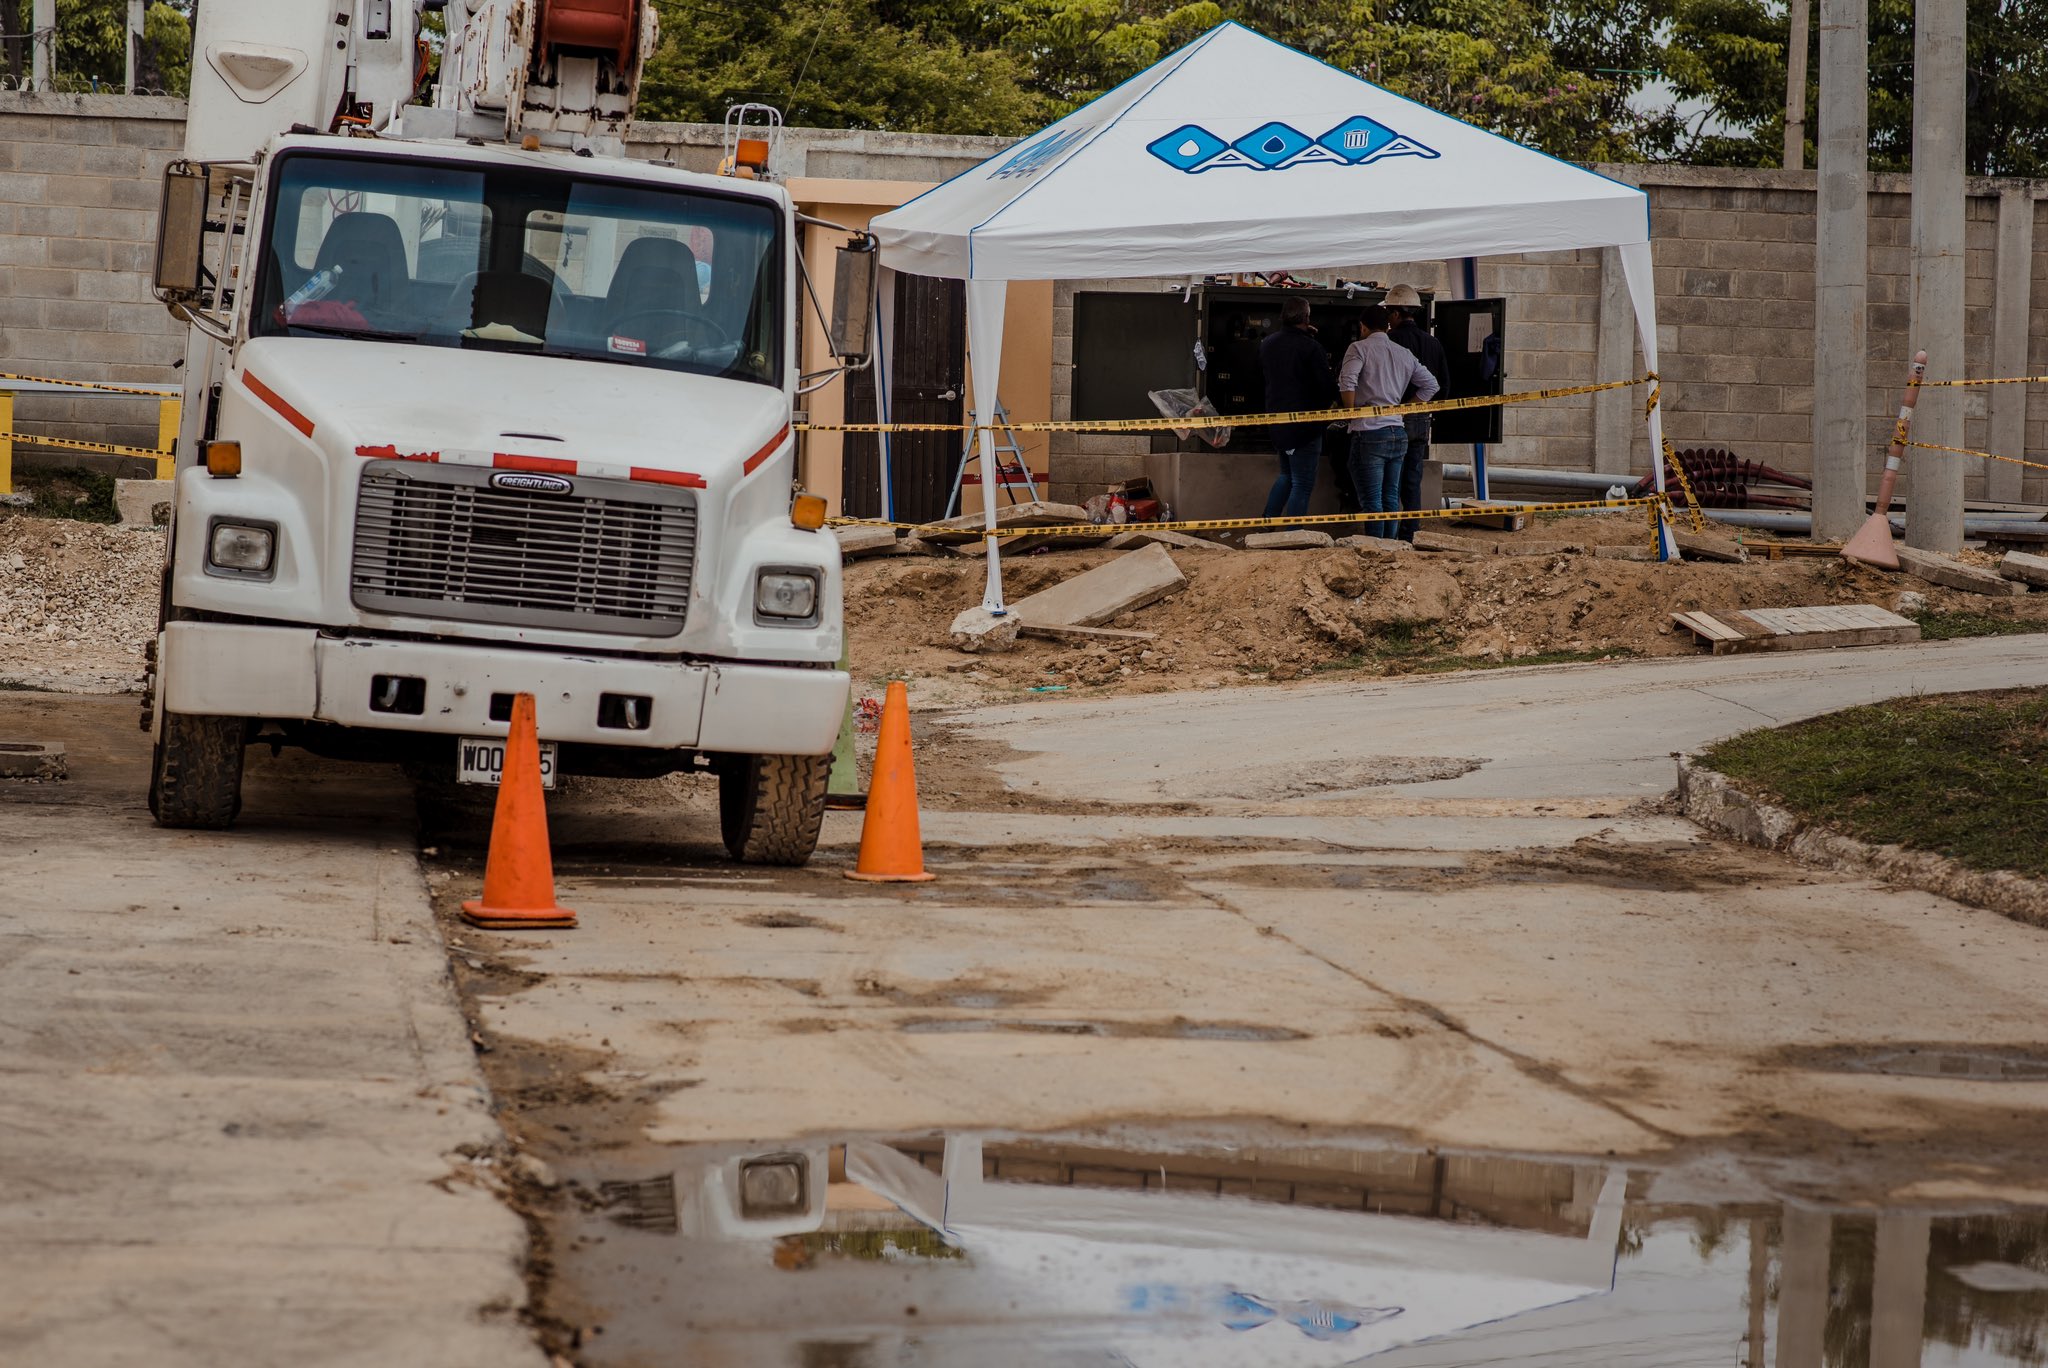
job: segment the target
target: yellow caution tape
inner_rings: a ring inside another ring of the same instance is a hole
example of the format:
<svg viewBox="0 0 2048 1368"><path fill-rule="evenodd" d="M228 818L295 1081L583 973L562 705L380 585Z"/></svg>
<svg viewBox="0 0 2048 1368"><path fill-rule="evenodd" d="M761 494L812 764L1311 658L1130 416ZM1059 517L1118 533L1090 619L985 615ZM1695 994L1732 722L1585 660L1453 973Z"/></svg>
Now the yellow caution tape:
<svg viewBox="0 0 2048 1368"><path fill-rule="evenodd" d="M1929 381L1922 380L1911 382L1921 387L1969 387L2014 384L2030 384L2037 383L2048 384L2048 376L2021 376L2015 377Z"/></svg>
<svg viewBox="0 0 2048 1368"><path fill-rule="evenodd" d="M1250 427L1302 423L1325 423L1372 417L1394 417L1497 406L1606 392L1656 381L1654 372L1635 379L1500 395L1323 410L1245 415L1191 415L1186 417L1113 420L1070 420L980 424L917 423L794 424L797 431L849 433L987 431L1025 433L1134 433L1230 427Z"/></svg>
<svg viewBox="0 0 2048 1368"><path fill-rule="evenodd" d="M873 519L841 518L828 520L832 526L884 527L927 535L950 535L976 539L991 535L1004 538L1082 533L1110 536L1120 532L1223 530L1278 528L1291 530L1310 525L1362 523L1426 519L1463 518L1558 511L1609 510L1643 507L1650 509L1654 521L1658 511L1671 512L1667 496L1651 495L1613 501L1599 500L1522 504L1491 503L1444 509L1298 516L1230 518L1115 524L1078 523L984 528L928 523L922 524Z"/></svg>
<svg viewBox="0 0 2048 1368"><path fill-rule="evenodd" d="M1977 457L1990 460L2013 464L2032 469L2048 470L2048 464L1995 454L1991 452L1912 440L1906 440L1905 446L1934 450Z"/></svg>
<svg viewBox="0 0 2048 1368"><path fill-rule="evenodd" d="M1670 439L1666 436L1663 441L1664 453L1670 465L1677 474L1681 488L1686 496L1688 508L1695 533L1704 535L1707 530L1698 499L1691 487L1686 469Z"/></svg>
<svg viewBox="0 0 2048 1368"><path fill-rule="evenodd" d="M95 443L72 439L16 432L0 431L0 440L27 445L135 457L157 461L167 458L171 453L157 449Z"/></svg>
<svg viewBox="0 0 2048 1368"><path fill-rule="evenodd" d="M12 373L0 372L0 381L22 382L53 385L90 391L144 396L160 400L179 399L179 393L115 385L40 377Z"/></svg>

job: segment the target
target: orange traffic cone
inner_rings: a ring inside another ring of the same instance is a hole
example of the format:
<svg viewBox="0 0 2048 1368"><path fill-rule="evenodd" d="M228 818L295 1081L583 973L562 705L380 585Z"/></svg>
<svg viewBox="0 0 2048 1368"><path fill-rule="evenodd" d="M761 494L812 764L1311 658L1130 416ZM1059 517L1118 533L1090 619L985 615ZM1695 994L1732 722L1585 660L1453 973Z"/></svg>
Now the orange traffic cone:
<svg viewBox="0 0 2048 1368"><path fill-rule="evenodd" d="M868 792L862 840L856 867L845 872L849 879L878 882L927 882L935 877L924 869L906 690L902 681L892 681L887 688L878 739L878 748Z"/></svg>
<svg viewBox="0 0 2048 1368"><path fill-rule="evenodd" d="M1842 548L1840 554L1845 559L1880 569L1896 571L1900 566L1894 543L1889 511L1897 483L1928 359L1927 351L1921 350L1916 353L1910 365L1906 394L1898 417L1872 514Z"/></svg>
<svg viewBox="0 0 2048 1368"><path fill-rule="evenodd" d="M576 913L556 905L542 781L534 695L520 692L514 699L506 756L497 799L481 899L462 903L464 921L488 929L566 928L576 926Z"/></svg>

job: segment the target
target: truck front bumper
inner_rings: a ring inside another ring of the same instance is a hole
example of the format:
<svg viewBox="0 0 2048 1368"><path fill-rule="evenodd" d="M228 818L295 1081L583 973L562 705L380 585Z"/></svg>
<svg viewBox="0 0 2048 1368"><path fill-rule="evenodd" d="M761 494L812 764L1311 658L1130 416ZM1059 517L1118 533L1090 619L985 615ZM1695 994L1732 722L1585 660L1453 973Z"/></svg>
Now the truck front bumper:
<svg viewBox="0 0 2048 1368"><path fill-rule="evenodd" d="M352 727L465 736L504 735L509 707L494 695L534 694L540 735L547 740L642 748L685 748L749 754L825 754L834 744L847 706L850 676L838 670L722 662L667 662L423 642L325 637L314 629L181 621L168 626L158 648L159 692L165 709L179 713L322 721ZM391 680L422 680L424 701L418 713L385 712L373 706ZM603 694L650 700L640 729L600 724L617 718L617 709L600 710Z"/></svg>

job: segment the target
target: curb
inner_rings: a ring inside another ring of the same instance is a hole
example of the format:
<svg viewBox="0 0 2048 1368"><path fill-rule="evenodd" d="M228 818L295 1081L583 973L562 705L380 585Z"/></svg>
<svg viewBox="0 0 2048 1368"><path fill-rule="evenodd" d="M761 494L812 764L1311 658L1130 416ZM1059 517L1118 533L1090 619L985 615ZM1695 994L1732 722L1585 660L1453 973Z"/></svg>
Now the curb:
<svg viewBox="0 0 2048 1368"><path fill-rule="evenodd" d="M1745 843L1774 850L1809 865L1921 890L1996 912L2022 922L2048 928L2048 884L2004 871L1987 872L1968 869L1946 857L1893 845L1875 845L1839 833L1747 794L1724 775L1683 754L1677 756L1677 798L1684 815L1701 825Z"/></svg>

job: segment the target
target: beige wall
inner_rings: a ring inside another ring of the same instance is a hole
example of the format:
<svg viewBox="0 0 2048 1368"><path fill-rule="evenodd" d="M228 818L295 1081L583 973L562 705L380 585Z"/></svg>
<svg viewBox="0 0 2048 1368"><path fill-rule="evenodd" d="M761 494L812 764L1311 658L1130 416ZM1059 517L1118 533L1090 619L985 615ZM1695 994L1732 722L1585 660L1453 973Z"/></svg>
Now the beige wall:
<svg viewBox="0 0 2048 1368"><path fill-rule="evenodd" d="M1049 356L1052 336L1051 283L1019 282L1011 285L1007 293L1003 362L998 394L1014 422L1043 421L1051 415ZM930 188L930 183L799 177L789 182L790 193L802 212L854 229L866 229L871 219ZM798 470L807 488L826 497L838 514L842 492L841 433L817 432L804 435ZM836 274L836 248L845 242L843 233L811 225L805 229L804 248L813 283L823 307L829 311ZM829 424L843 421L846 385L843 379L830 382L801 401L813 423ZM817 313L804 303L803 369L817 371L830 365L830 354ZM1047 476L1049 452L1045 434L1018 434L1018 444L1037 480Z"/></svg>

